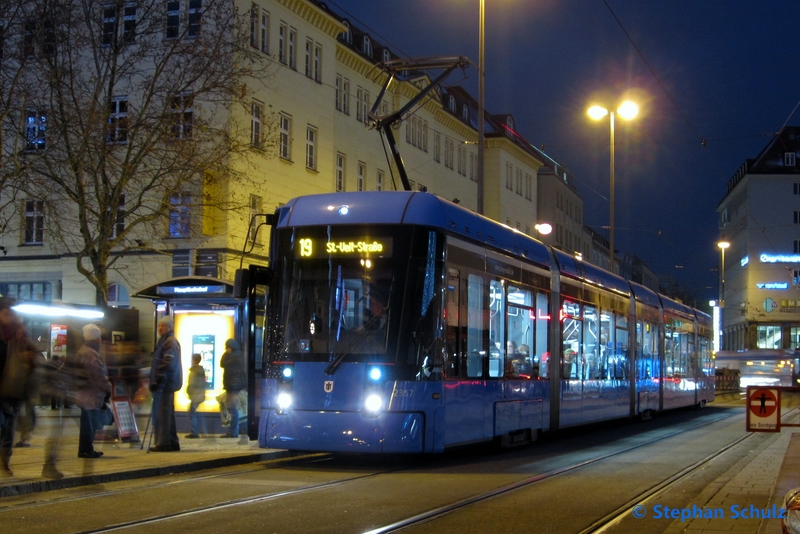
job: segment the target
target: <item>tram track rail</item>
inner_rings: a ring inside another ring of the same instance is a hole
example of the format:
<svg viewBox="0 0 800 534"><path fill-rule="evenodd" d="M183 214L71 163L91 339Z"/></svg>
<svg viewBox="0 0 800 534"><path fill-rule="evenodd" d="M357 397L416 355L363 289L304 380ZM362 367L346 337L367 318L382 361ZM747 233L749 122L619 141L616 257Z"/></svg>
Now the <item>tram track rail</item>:
<svg viewBox="0 0 800 534"><path fill-rule="evenodd" d="M399 521L366 531L365 534L375 534L393 532L418 524L430 521L456 511L486 500L526 488L539 483L642 448L741 414L737 412L718 417L605 454L535 475L513 483L427 511ZM328 482L310 485L295 489L232 499L179 511L117 523L100 528L78 531L82 534L90 534L112 532L120 532L132 529L228 509L260 503L329 489L414 468L413 466L378 471ZM682 477L688 476L689 470L695 470L712 459L711 455L653 487L647 493L647 498L651 498ZM645 498L640 495L596 522L586 532L601 532L599 529L613 521L624 512L625 506L629 510L635 500ZM744 436L725 447L725 451L735 446L749 436ZM320 461L321 457L316 457L312 461ZM234 472L222 476L235 476ZM723 452L717 451L717 456Z"/></svg>

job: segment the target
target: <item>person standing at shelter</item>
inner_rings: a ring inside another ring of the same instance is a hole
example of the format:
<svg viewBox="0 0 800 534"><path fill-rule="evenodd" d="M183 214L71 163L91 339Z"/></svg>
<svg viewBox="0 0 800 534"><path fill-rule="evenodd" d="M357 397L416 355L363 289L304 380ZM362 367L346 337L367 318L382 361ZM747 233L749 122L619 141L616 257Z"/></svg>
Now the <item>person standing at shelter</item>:
<svg viewBox="0 0 800 534"><path fill-rule="evenodd" d="M176 426L174 407L174 393L182 388L181 346L173 334L173 318L168 316L158 320L157 330L159 338L153 354L153 359L150 372L150 391L154 393L153 398L155 446L151 447L149 451L158 452L180 451L180 446Z"/></svg>
<svg viewBox="0 0 800 534"><path fill-rule="evenodd" d="M104 453L94 450L93 442L95 434L103 425L103 410L108 409L105 404L110 396L111 386L107 376L107 369L104 361L99 352L101 341L101 330L96 324L89 324L83 327L84 345L76 352L74 367L75 402L81 410L78 454L79 458L91 459L101 457Z"/></svg>
<svg viewBox="0 0 800 534"><path fill-rule="evenodd" d="M30 359L26 352L28 347L25 331L18 316L11 308L14 302L11 298L0 298L0 463L0 476L13 476L10 466L16 419L20 404L24 400L25 387L31 373Z"/></svg>
<svg viewBox="0 0 800 534"><path fill-rule="evenodd" d="M224 371L223 378L223 387L226 393L226 403L231 415L231 419L229 429L227 433L222 435L223 438L235 438L239 437L239 414L240 394L243 389L246 389L246 370L244 361L239 342L234 339L228 339L225 344L226 349L220 361L220 365Z"/></svg>
<svg viewBox="0 0 800 534"><path fill-rule="evenodd" d="M186 391L191 403L189 412L191 424L191 433L184 437L194 439L200 437L199 428L199 415L197 411L200 404L205 401L206 387L206 376L204 368L200 364L202 358L202 354L196 353L192 355L192 365L189 370L189 377Z"/></svg>

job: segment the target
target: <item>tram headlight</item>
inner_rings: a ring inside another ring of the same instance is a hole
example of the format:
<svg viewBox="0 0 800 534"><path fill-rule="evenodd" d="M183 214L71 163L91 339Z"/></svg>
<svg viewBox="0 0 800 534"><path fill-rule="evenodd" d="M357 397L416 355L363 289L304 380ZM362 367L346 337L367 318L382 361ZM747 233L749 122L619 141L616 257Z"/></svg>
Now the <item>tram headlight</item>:
<svg viewBox="0 0 800 534"><path fill-rule="evenodd" d="M375 381L379 381L382 377L382 370L378 367L374 367L369 370L368 375L371 380Z"/></svg>
<svg viewBox="0 0 800 534"><path fill-rule="evenodd" d="M365 400L365 408L367 412L374 413L378 412L382 407L382 398L377 394L369 394Z"/></svg>
<svg viewBox="0 0 800 534"><path fill-rule="evenodd" d="M292 403L292 397L290 393L285 391L279 393L277 397L277 404L280 412L284 412L288 410Z"/></svg>
<svg viewBox="0 0 800 534"><path fill-rule="evenodd" d="M293 368L290 366L284 366L282 370L281 371L281 375L282 375L284 379L291 379L293 375Z"/></svg>

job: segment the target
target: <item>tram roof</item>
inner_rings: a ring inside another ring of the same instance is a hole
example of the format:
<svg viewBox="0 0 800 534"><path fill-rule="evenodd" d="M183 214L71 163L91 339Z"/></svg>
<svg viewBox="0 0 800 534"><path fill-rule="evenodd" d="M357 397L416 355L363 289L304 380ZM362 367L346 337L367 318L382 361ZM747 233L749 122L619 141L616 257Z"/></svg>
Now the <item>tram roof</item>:
<svg viewBox="0 0 800 534"><path fill-rule="evenodd" d="M550 257L546 246L532 237L427 192L385 191L362 191L331 193L296 197L278 210L278 227L324 225L397 224L419 225L439 228L474 242L482 243L516 256L521 256L548 268L550 267ZM342 213L341 207L347 207L346 213Z"/></svg>
<svg viewBox="0 0 800 534"><path fill-rule="evenodd" d="M665 312L670 312L676 315L694 319L696 318L695 311L694 309L684 304L678 302L663 295L659 295Z"/></svg>
<svg viewBox="0 0 800 534"><path fill-rule="evenodd" d="M659 297L657 293L651 289L635 282L629 281L629 284L634 295L636 301L658 308L660 306Z"/></svg>
<svg viewBox="0 0 800 534"><path fill-rule="evenodd" d="M581 260L577 260L574 256L567 254L559 250L553 249L553 252L560 267L560 272L566 275L583 281L591 284L609 289L625 295L630 295L631 291L630 287L625 279L617 275L604 270L596 266Z"/></svg>

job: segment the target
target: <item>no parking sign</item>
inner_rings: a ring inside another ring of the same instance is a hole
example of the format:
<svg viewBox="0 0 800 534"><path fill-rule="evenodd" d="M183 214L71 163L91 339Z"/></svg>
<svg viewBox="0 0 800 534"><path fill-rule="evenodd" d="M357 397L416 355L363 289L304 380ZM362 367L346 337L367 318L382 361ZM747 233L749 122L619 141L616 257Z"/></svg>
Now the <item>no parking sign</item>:
<svg viewBox="0 0 800 534"><path fill-rule="evenodd" d="M753 387L751 386L747 388L747 422L746 420L747 431L756 432L780 432L780 388L775 388Z"/></svg>

